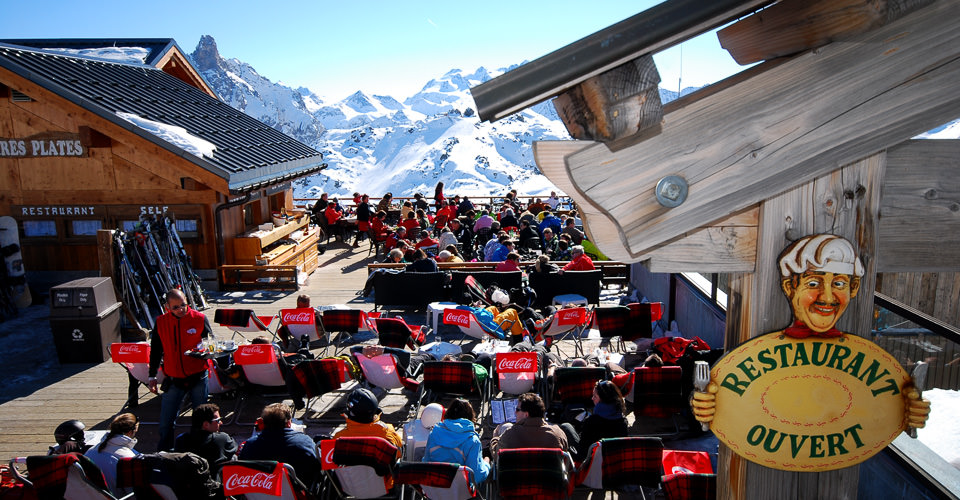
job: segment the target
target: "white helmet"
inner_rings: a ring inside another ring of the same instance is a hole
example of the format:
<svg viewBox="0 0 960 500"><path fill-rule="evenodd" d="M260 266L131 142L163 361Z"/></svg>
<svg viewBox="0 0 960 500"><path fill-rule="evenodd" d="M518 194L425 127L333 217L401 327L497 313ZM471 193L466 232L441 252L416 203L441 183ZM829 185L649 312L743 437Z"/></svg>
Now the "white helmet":
<svg viewBox="0 0 960 500"><path fill-rule="evenodd" d="M421 423L424 428L431 429L442 420L444 410L443 406L438 403L432 403L425 406L421 414Z"/></svg>
<svg viewBox="0 0 960 500"><path fill-rule="evenodd" d="M509 303L510 298L508 293L501 289L496 289L491 295L491 299L493 302L501 305L505 305Z"/></svg>

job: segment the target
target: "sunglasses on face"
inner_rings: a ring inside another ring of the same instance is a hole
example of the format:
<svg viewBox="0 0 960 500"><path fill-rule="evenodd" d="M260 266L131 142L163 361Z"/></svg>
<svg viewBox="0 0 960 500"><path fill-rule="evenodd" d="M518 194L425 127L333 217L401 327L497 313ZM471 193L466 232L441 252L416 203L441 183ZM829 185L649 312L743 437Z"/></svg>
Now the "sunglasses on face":
<svg viewBox="0 0 960 500"><path fill-rule="evenodd" d="M184 304L181 304L177 305L173 305L169 306L170 310L186 310L188 306L189 305Z"/></svg>
<svg viewBox="0 0 960 500"><path fill-rule="evenodd" d="M217 418L211 419L210 422L215 423L221 423L222 418L218 417Z"/></svg>

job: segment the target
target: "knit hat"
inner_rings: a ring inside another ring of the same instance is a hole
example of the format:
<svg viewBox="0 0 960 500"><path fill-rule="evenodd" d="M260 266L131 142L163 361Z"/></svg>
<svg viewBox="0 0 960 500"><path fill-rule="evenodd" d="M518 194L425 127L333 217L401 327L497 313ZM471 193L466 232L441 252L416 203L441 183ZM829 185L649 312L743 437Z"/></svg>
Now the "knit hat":
<svg viewBox="0 0 960 500"><path fill-rule="evenodd" d="M363 388L357 388L349 396L347 402L347 415L350 419L360 423L370 423L374 421L375 416L379 415L382 411L378 405L378 400L370 390Z"/></svg>

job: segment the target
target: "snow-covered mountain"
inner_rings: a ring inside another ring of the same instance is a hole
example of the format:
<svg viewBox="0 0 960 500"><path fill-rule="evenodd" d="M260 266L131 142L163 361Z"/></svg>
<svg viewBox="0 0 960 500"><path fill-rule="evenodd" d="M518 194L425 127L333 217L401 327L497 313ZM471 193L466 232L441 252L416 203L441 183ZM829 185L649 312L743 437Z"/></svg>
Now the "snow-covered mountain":
<svg viewBox="0 0 960 500"><path fill-rule="evenodd" d="M341 197L358 191L377 197L389 191L396 196L409 196L417 192L431 195L438 181L443 181L447 193L474 195L497 195L515 187L520 193L545 194L556 188L537 170L532 154L532 142L538 140L565 140L570 138L551 103L542 103L493 123L479 122L469 88L512 68L491 71L481 67L470 74L456 68L426 83L419 92L401 101L392 96L368 95L360 91L338 102L327 102L306 87L292 88L266 79L249 65L237 59L222 59L212 36L203 36L191 57L196 67L225 102L323 152L328 168L319 174L295 182L295 197L315 197L324 191ZM661 101L665 103L677 98L677 92L660 89ZM685 95L697 89L685 88Z"/></svg>

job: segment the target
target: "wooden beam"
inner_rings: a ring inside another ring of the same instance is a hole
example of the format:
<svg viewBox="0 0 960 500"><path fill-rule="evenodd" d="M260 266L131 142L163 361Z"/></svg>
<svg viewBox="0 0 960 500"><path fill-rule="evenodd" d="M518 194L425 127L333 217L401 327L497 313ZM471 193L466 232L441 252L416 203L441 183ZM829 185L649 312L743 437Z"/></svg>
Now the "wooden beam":
<svg viewBox="0 0 960 500"><path fill-rule="evenodd" d="M960 208L960 140L911 140L889 149L887 153L887 173L885 177L878 238L880 242L878 267L881 272L952 272L960 268Z"/></svg>
<svg viewBox="0 0 960 500"><path fill-rule="evenodd" d="M103 229L97 231L97 241L98 257L100 276L110 278L113 284L117 284L117 279L114 275L114 257L113 234L113 230Z"/></svg>
<svg viewBox="0 0 960 500"><path fill-rule="evenodd" d="M732 349L748 339L787 327L792 319L789 303L780 290L780 276L777 260L780 253L791 241L810 234L823 233L837 234L851 241L863 261L865 273L861 280L860 292L851 302L837 326L841 331L869 337L873 311L872 294L876 272L876 234L881 188L884 172L884 156L882 152L771 198L760 205L760 222L756 272L731 275L727 315L726 349ZM766 468L733 454L725 445L721 444L718 462L718 499L733 499L775 498L779 500L803 500L819 498L856 498L859 466L821 473L790 472Z"/></svg>
<svg viewBox="0 0 960 500"><path fill-rule="evenodd" d="M810 50L847 37L865 32L893 21L919 8L930 4L934 0L817 0L783 0L716 32L720 43L740 65L744 65Z"/></svg>
<svg viewBox="0 0 960 500"><path fill-rule="evenodd" d="M749 272L753 270L756 251L757 208L752 207L708 226L699 227L676 238L672 241L634 260L639 261L647 260L650 271L663 272L697 271L707 273ZM556 186L568 194L574 194L578 190L573 184L564 184L566 170L565 157L593 144L585 141L538 141L533 144L534 155L537 163L543 173L552 179L557 179ZM595 205L587 198L578 203L582 219L591 221L584 224L584 230L590 240L602 248L619 248L618 231L602 209Z"/></svg>
<svg viewBox="0 0 960 500"><path fill-rule="evenodd" d="M84 125L78 127L78 131L80 136L80 140L82 145L88 148L95 147L111 147L111 139L104 134L88 126L82 126Z"/></svg>
<svg viewBox="0 0 960 500"><path fill-rule="evenodd" d="M646 55L612 69L600 75L592 77L557 96L553 103L572 138L580 140L599 140L607 143L623 139L660 124L663 114L659 93L660 77L652 56Z"/></svg>
<svg viewBox="0 0 960 500"><path fill-rule="evenodd" d="M666 114L662 133L624 150L612 152L600 143L566 156L567 171L540 167L557 186L574 186L569 192L579 204L593 206L616 230L597 245L613 259L633 262L674 238L754 204L943 123L960 115L960 94L954 90L960 74L960 2L954 0L937 3L845 43L836 43L757 72L753 77ZM653 192L658 180L668 175L680 175L689 183L689 198L677 208L667 209L657 203ZM598 226L588 212L586 225Z"/></svg>

